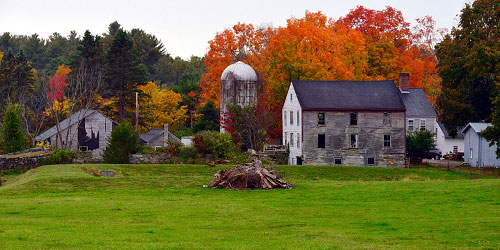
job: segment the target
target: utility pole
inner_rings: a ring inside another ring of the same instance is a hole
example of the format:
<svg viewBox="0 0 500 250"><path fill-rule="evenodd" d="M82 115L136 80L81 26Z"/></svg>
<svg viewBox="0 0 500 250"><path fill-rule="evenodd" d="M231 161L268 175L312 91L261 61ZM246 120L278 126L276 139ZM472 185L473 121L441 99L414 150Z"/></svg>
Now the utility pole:
<svg viewBox="0 0 500 250"><path fill-rule="evenodd" d="M139 115L139 109L138 96L138 92L135 92L136 102L136 119L135 130L138 131L138 127Z"/></svg>

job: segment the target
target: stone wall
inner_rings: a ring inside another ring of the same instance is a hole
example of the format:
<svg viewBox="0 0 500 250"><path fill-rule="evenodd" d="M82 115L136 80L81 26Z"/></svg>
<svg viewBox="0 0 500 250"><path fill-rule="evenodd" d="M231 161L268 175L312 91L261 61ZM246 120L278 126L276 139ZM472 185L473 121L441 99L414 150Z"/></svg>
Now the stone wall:
<svg viewBox="0 0 500 250"><path fill-rule="evenodd" d="M49 157L48 151L47 153L42 152L38 155L32 156L28 154L35 152L44 151L41 149L35 148L33 149L29 149L23 152L15 153L8 154L0 156L0 171L6 171L25 170L38 167L44 164L45 160Z"/></svg>
<svg viewBox="0 0 500 250"><path fill-rule="evenodd" d="M405 139L405 131L404 129L405 121L403 112L394 112L390 114L390 123L384 124L384 112L358 112L357 125L350 125L350 112L325 112L325 125L318 125L318 112L307 111L303 113L303 165L334 165L337 158L341 165L366 166L404 167ZM318 134L325 134L325 148L318 148ZM353 134L357 135L358 141L356 148L350 148L350 136ZM390 147L384 147L384 135L390 135L391 139L391 143ZM368 158L374 158L374 164L368 164Z"/></svg>
<svg viewBox="0 0 500 250"><path fill-rule="evenodd" d="M170 157L169 157L165 154L132 154L130 157L130 163L135 164L154 164L169 163L171 162Z"/></svg>

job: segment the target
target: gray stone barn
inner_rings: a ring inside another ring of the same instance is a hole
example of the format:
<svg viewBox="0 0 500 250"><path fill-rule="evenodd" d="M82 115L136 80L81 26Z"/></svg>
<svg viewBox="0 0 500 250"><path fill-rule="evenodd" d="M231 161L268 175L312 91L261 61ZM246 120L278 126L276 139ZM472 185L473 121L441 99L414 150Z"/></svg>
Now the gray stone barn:
<svg viewBox="0 0 500 250"><path fill-rule="evenodd" d="M496 151L497 147L496 145L490 146L488 141L481 135L481 132L488 127L493 125L490 123L470 123L461 131L464 135L464 161L470 164L470 166L481 168L484 167L500 167L500 159L496 159Z"/></svg>
<svg viewBox="0 0 500 250"><path fill-rule="evenodd" d="M381 166L388 167L404 167L406 131L405 113L406 109L400 96L400 92L393 81L292 81L289 88L282 110L283 130L283 144L290 147L289 164L324 165Z"/></svg>
<svg viewBox="0 0 500 250"><path fill-rule="evenodd" d="M34 138L36 142L45 141L49 143L52 148L58 149L63 147L60 143L59 136L63 137L61 142L65 145L71 144L70 149L76 151L76 150L85 151L92 151L93 157L99 158L107 144L107 139L110 135L112 130L116 125L114 121L96 110L90 109L86 110L81 110L64 120L60 122L60 134L55 125Z"/></svg>

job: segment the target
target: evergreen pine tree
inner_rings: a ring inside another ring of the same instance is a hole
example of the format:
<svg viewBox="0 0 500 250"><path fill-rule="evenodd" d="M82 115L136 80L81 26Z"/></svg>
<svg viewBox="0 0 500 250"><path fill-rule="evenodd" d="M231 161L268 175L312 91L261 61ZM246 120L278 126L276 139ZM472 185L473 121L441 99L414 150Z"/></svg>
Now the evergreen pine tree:
<svg viewBox="0 0 500 250"><path fill-rule="evenodd" d="M21 107L18 105L9 103L3 118L4 122L1 132L2 138L3 149L5 153L9 153L21 151L26 149L26 138L22 130L21 116L20 115L21 111Z"/></svg>
<svg viewBox="0 0 500 250"><path fill-rule="evenodd" d="M119 29L107 53L106 84L104 87L104 94L107 96L113 96L118 98L118 113L119 121L122 121L126 118L132 118L132 115L126 113L125 107L129 106L133 106L135 96L134 94L137 90L137 85L145 83L147 71L145 66L140 63L132 41L125 31Z"/></svg>
<svg viewBox="0 0 500 250"><path fill-rule="evenodd" d="M129 122L121 122L113 129L109 138L108 139L108 144L105 149L103 155L104 161L107 163L128 163L130 160L130 154L136 153L139 148L139 137L137 133Z"/></svg>

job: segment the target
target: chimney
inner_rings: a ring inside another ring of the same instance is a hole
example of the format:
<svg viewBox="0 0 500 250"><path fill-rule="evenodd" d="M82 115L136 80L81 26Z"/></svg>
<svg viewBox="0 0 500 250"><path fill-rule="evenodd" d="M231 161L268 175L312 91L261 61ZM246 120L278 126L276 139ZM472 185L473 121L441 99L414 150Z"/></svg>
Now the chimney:
<svg viewBox="0 0 500 250"><path fill-rule="evenodd" d="M400 73L399 78L399 86L401 93L409 93L409 84L410 86L409 79L409 73Z"/></svg>
<svg viewBox="0 0 500 250"><path fill-rule="evenodd" d="M169 135L168 124L165 123L164 126L164 131L163 135L164 139L164 146L165 148L168 144L168 139Z"/></svg>

